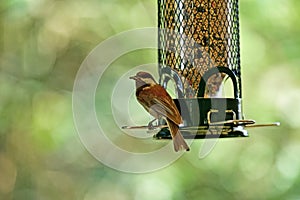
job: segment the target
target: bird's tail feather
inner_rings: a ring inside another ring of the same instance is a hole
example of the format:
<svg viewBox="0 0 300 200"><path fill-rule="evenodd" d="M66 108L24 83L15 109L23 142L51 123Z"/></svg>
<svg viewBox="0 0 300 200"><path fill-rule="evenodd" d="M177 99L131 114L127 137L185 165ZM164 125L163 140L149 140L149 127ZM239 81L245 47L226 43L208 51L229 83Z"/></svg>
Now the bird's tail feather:
<svg viewBox="0 0 300 200"><path fill-rule="evenodd" d="M174 148L176 152L182 149L188 151L190 150L189 147L183 137L179 129L179 126L172 121L168 119L167 118L167 122L172 136L174 147Z"/></svg>

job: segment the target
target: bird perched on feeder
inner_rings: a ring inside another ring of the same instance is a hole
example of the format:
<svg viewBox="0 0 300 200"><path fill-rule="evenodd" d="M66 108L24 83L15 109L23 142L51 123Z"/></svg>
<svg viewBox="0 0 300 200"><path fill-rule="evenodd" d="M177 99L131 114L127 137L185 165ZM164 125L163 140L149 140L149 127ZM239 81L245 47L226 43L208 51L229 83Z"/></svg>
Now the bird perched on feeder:
<svg viewBox="0 0 300 200"><path fill-rule="evenodd" d="M182 149L189 151L189 147L185 141L179 129L179 125L183 122L180 114L173 100L164 88L155 81L152 75L146 72L142 71L133 76L129 78L135 80L136 86L136 97L138 101L151 115L157 119L161 117L164 117L170 130L171 134L173 140L174 148L176 152Z"/></svg>

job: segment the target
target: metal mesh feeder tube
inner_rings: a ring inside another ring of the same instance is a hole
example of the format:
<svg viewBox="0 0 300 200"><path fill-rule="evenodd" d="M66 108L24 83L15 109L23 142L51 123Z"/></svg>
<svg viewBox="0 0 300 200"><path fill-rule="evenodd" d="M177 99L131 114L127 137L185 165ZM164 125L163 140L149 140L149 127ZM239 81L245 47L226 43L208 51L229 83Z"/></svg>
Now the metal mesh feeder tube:
<svg viewBox="0 0 300 200"><path fill-rule="evenodd" d="M238 81L239 96L241 96L240 65L239 25L238 0L158 0L158 26L161 30L158 35L159 43L159 50L158 54L159 68L160 75L163 76L163 72L164 68L168 67L176 71L180 76L182 81L185 86L184 91L182 91L183 97L196 97L198 92L198 87L202 76L210 69L216 67L227 67L233 71ZM207 96L216 96L225 74L216 74L207 83ZM164 80L161 80L162 85Z"/></svg>
<svg viewBox="0 0 300 200"><path fill-rule="evenodd" d="M256 125L254 120L245 119L242 108L242 87L240 53L239 11L238 0L158 0L158 62L159 82L165 89L169 90L169 83L172 82L174 86L176 98L174 100L183 120L183 124L179 128L184 138L193 138L197 139L210 138L247 137L248 135L247 129L255 127L280 126L280 123L262 124ZM149 126L126 126L122 128L131 129L153 129L158 130L154 137L156 139L172 139L167 125L164 119L160 118L157 124ZM233 96L230 98L225 97L223 90L226 80L230 80L232 84Z"/></svg>
<svg viewBox="0 0 300 200"><path fill-rule="evenodd" d="M223 137L248 136L247 132L241 128L237 131L236 127L241 127L239 120L243 120L241 101L240 49L239 44L239 25L238 0L158 0L158 26L160 30L158 34L159 47L158 56L160 80L160 84L167 88L168 81L175 81L177 98L173 100L177 103L185 125L180 130L188 137L202 138L213 137ZM234 90L234 97L230 98L223 98L221 95L225 77L229 77L232 82ZM168 138L163 130L162 134L156 134L156 138ZM253 123L245 121L242 123Z"/></svg>

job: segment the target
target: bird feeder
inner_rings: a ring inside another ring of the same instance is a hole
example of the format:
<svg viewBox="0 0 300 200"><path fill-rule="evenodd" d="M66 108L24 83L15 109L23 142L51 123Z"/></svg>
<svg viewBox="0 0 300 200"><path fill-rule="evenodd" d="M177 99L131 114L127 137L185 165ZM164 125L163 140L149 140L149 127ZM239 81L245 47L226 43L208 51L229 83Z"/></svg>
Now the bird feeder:
<svg viewBox="0 0 300 200"><path fill-rule="evenodd" d="M242 110L242 86L240 58L239 13L238 0L158 0L158 26L160 30L158 35L159 45L158 57L159 65L160 84L167 88L169 80L175 82L175 88L178 99L174 99L181 113L184 123L181 131L185 137L201 138L218 137L247 137L248 134L244 127L269 126L278 125L278 123L268 124L254 125L255 120L245 120ZM233 86L233 98L224 98L222 94L223 84L229 77ZM155 138L171 138L167 130L163 129L156 134Z"/></svg>
<svg viewBox="0 0 300 200"><path fill-rule="evenodd" d="M248 137L247 128L261 126L277 126L279 123L257 125L254 120L248 120L244 118L242 107L242 85L240 55L239 18L239 13L238 0L158 0L158 70L160 79L159 82L164 88L168 89L170 82L174 82L176 98L174 100L181 114L183 121L183 126L179 128L185 138L192 138L199 139L203 138ZM160 119L156 127L160 129L154 138L159 139L171 139L170 133L165 125L165 121ZM225 98L223 88L226 80L232 81L232 89L233 96L229 98Z"/></svg>

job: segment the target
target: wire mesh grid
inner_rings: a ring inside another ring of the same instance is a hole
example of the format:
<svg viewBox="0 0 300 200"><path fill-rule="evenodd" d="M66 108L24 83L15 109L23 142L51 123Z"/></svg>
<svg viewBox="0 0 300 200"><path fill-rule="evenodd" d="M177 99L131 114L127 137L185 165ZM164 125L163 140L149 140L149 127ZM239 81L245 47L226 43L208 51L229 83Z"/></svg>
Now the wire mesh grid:
<svg viewBox="0 0 300 200"><path fill-rule="evenodd" d="M163 68L169 67L176 71L181 78L184 86L184 97L193 97L197 96L198 88L201 78L206 71L214 67L229 67L237 77L239 85L238 86L240 98L241 97L240 62L239 27L239 19L238 0L158 0L158 25L160 30L158 35L159 43L159 50L158 55L160 76ZM224 74L220 73L211 77L206 84L206 89L212 97L216 94L224 78Z"/></svg>

